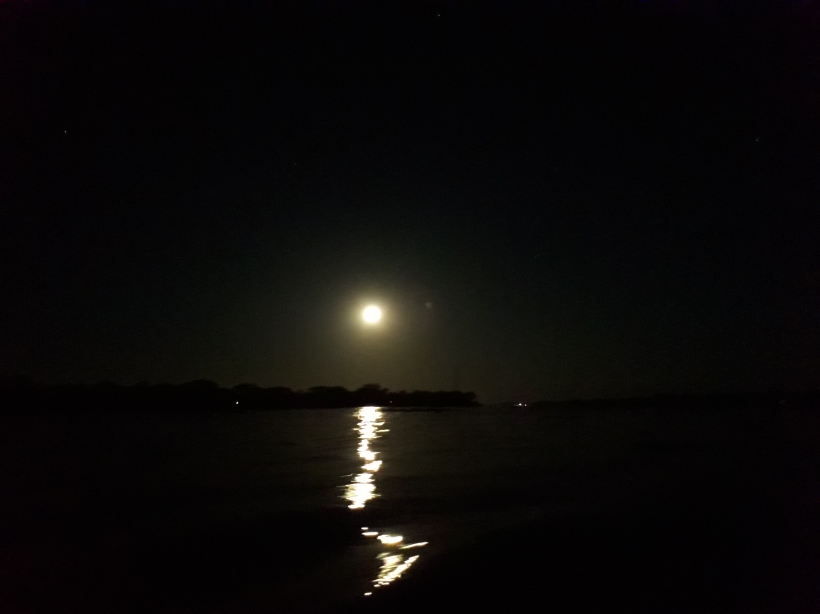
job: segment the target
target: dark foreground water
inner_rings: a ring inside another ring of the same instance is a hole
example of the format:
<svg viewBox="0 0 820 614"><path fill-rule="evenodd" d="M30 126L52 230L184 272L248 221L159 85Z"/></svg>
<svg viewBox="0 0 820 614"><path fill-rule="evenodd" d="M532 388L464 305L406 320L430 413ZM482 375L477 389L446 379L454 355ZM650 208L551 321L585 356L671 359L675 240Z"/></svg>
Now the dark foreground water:
<svg viewBox="0 0 820 614"><path fill-rule="evenodd" d="M361 410L301 410L228 415L4 416L0 428L0 613L374 612L539 611L560 612L819 612L820 601L820 418L809 411L668 410L542 411L485 408L436 412Z"/></svg>

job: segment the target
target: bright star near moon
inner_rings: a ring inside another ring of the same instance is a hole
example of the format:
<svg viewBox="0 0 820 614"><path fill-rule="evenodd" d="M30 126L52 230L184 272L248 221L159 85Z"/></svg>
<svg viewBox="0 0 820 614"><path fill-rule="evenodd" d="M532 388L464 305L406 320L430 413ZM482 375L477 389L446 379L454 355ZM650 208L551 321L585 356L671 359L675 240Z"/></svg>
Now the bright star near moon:
<svg viewBox="0 0 820 614"><path fill-rule="evenodd" d="M370 305L365 308L362 313L362 317L365 323L372 324L376 324L381 320L382 316L382 312L380 308L374 305Z"/></svg>

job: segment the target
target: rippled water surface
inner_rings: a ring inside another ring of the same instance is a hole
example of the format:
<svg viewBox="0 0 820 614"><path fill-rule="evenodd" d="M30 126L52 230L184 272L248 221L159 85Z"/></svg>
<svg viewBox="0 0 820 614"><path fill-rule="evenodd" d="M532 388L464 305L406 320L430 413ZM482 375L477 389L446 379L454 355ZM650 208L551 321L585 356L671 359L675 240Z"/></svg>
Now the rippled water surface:
<svg viewBox="0 0 820 614"><path fill-rule="evenodd" d="M3 419L0 483L2 519L0 610L20 612L82 611L87 612L333 611L375 603L428 572L463 579L480 563L484 570L501 556L505 539L531 540L532 549L503 553L505 568L528 569L544 556L544 530L565 519L677 518L667 510L686 508L686 517L732 516L727 528L757 534L773 519L789 516L782 543L813 535L811 498L816 496L816 421L810 414L724 411L542 411L492 408L440 411L392 411L369 407L347 410L301 410L208 415L8 416Z"/></svg>

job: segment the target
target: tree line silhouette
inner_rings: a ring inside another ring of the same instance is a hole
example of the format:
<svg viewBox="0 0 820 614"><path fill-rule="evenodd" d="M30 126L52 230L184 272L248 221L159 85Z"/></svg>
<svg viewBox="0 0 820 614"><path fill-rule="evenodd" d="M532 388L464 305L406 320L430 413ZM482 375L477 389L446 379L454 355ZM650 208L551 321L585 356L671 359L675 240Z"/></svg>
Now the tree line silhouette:
<svg viewBox="0 0 820 614"><path fill-rule="evenodd" d="M92 385L70 384L45 386L32 384L28 379L19 377L0 382L0 406L5 409L37 409L53 411L116 410L213 410L234 411L303 408L342 408L368 405L399 408L433 408L478 406L475 393L459 391L391 391L376 384L367 384L355 390L349 390L340 386L316 386L304 391L281 387L263 387L253 384L241 384L227 389L210 380L198 380L180 384L155 384L140 383L128 386L111 383Z"/></svg>

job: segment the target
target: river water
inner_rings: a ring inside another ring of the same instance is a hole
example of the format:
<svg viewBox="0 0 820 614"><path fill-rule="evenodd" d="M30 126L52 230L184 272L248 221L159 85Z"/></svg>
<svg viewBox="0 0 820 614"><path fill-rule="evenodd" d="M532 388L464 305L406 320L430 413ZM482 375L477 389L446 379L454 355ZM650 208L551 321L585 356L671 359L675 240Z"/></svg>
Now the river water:
<svg viewBox="0 0 820 614"><path fill-rule="evenodd" d="M552 608L575 612L620 599L634 610L741 611L751 603L758 611L809 611L817 604L811 576L818 568L818 421L812 412L607 410L570 411L494 408L402 412L371 407L346 410L299 410L221 414L36 415L3 417L0 464L1 555L0 610L9 612L307 612L444 610L493 601L519 608L552 581ZM591 582L609 593L580 599L566 587ZM654 593L630 584L641 574L653 577Z"/></svg>

